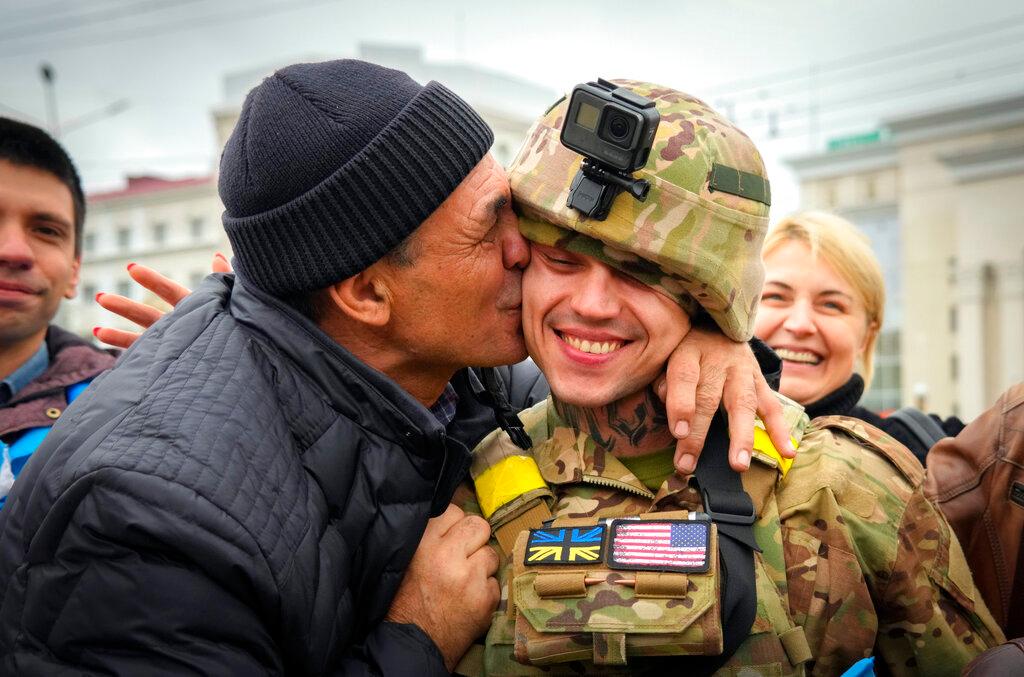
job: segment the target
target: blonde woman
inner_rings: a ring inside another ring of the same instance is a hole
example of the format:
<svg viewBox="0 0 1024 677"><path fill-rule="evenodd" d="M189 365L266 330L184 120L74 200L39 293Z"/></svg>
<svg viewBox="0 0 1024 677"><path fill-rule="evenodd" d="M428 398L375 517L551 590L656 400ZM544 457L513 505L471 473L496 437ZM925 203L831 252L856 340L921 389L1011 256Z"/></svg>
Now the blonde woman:
<svg viewBox="0 0 1024 677"><path fill-rule="evenodd" d="M862 419L882 429L909 447L922 462L929 447L900 419L883 417L857 404L872 379L874 347L884 318L885 294L883 273L866 236L847 220L824 212L803 212L784 219L769 230L764 249L766 280L756 321L755 333L784 360L780 392L804 405L809 416L844 415ZM933 417L947 435L956 435L964 424L953 417L944 422Z"/></svg>

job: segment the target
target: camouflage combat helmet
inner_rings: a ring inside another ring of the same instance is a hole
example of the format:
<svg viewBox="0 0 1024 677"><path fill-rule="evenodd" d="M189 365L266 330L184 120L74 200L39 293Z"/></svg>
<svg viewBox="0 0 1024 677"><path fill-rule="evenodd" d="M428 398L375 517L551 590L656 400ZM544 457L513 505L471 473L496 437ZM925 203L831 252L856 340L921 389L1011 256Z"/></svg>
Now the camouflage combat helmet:
<svg viewBox="0 0 1024 677"><path fill-rule="evenodd" d="M623 193L616 198L606 221L591 220L565 205L570 185L583 157L562 145L559 136L569 99L558 102L531 129L509 172L521 230L527 239L595 257L670 296L689 310L692 298L704 308L728 337L743 341L750 339L764 276L761 250L767 228L770 194L763 162L751 139L700 100L669 88L630 80L616 80L617 84L655 101L661 120L647 164L636 175L652 184L647 199L642 203Z"/></svg>

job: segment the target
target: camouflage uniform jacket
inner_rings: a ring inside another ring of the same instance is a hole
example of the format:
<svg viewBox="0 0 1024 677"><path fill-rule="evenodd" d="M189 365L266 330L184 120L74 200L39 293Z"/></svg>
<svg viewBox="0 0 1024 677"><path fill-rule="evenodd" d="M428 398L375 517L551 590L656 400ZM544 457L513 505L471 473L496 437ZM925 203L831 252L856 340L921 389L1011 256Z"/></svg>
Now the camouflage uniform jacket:
<svg viewBox="0 0 1024 677"><path fill-rule="evenodd" d="M944 517L922 494L923 468L905 448L861 420L825 416L810 423L796 405L786 410L801 451L784 477L771 457L755 450L753 464L742 480L760 515L753 528L762 552L754 554L758 612L749 637L716 675L837 675L861 658L873 655L882 674L956 675L970 659L1003 640L972 579L960 546ZM653 495L619 460L595 447L593 439L566 426L558 417L549 399L520 414L534 445L532 452L550 491L553 517L615 517L702 507L700 494L683 478L673 475ZM499 577L503 598L487 638L483 670L488 674L552 674L513 660L514 616L507 609L510 562L504 562ZM785 637L796 625L803 628L811 658L788 655ZM473 452L479 463L498 448L510 444L504 432L494 431ZM597 671L595 664L577 664L563 674L614 674L610 668ZM476 507L471 488L458 493L468 511Z"/></svg>

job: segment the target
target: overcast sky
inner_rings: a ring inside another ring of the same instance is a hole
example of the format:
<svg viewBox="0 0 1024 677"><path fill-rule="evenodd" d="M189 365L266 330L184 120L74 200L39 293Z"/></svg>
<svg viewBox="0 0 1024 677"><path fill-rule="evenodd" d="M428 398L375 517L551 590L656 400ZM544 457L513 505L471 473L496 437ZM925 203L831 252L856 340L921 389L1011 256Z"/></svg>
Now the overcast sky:
<svg viewBox="0 0 1024 677"><path fill-rule="evenodd" d="M333 0L0 0L0 113L45 122L46 110L38 66L45 61L54 66L59 117L67 130L64 139L91 190L118 186L126 173L202 174L209 171L217 157L210 111L223 101L223 75L266 64L285 63L309 55L352 56L361 42L422 45L427 61L462 62L527 79L560 91L599 76L652 80L695 94L731 112L736 122L756 139L768 159L776 196L773 218L798 207L798 195L782 159L823 147L828 138L869 131L894 115L1024 91L1024 5L1018 1L736 0L653 2L567 2L523 0L501 3L442 0L368 3ZM86 124L92 113L125 98L130 106L119 114Z"/></svg>

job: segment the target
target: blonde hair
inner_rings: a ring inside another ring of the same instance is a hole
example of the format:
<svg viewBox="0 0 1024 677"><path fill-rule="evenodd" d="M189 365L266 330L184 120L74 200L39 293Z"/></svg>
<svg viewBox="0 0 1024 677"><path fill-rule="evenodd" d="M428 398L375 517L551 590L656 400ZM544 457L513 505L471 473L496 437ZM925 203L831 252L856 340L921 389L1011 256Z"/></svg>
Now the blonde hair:
<svg viewBox="0 0 1024 677"><path fill-rule="evenodd" d="M774 225L767 234L763 249L763 256L767 256L773 250L790 241L801 241L809 247L812 261L817 261L819 255L851 286L864 307L867 317L867 338L862 359L862 374L866 389L870 386L873 374L873 356L876 342L884 317L885 296L884 277L878 260L871 248L868 238L850 222L836 215L824 212L808 211L789 216Z"/></svg>

